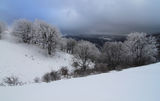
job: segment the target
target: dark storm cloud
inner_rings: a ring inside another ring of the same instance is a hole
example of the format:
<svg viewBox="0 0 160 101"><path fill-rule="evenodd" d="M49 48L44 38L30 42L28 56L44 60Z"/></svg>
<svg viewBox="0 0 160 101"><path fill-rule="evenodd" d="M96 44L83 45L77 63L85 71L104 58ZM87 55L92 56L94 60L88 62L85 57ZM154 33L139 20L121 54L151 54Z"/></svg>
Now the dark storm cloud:
<svg viewBox="0 0 160 101"><path fill-rule="evenodd" d="M160 0L1 0L0 7L0 20L4 20L10 23L15 19L22 18L33 20L37 18L37 19L41 19L53 24L57 26L61 29L62 32L70 34L71 33L76 34L80 33L81 34L87 33L85 34L120 34L138 31L141 32L150 32L148 33L160 32Z"/></svg>

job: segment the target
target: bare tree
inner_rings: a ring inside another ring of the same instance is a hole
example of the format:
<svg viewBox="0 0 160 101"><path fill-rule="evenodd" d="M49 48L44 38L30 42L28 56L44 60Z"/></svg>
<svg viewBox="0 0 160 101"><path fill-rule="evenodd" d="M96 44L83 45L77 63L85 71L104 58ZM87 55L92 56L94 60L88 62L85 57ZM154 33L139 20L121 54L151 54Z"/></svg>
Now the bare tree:
<svg viewBox="0 0 160 101"><path fill-rule="evenodd" d="M33 26L32 22L29 21L25 19L18 19L20 20L16 20L13 25L13 29L12 32L15 36L19 38L19 41L21 41L25 43L31 43L31 41L33 37L33 34L35 33L32 32Z"/></svg>
<svg viewBox="0 0 160 101"><path fill-rule="evenodd" d="M154 37L149 36L148 37L146 33L142 33L134 32L136 33L132 33L128 35L127 40L123 43L125 44L124 46L126 47L124 47L126 55L126 61L131 64L137 66L151 63L156 62L156 57L158 53L157 52L156 41Z"/></svg>
<svg viewBox="0 0 160 101"><path fill-rule="evenodd" d="M81 68L83 68L84 72L88 66L89 66L92 61L93 63L99 54L99 51L97 47L92 43L87 41L82 41L84 40L80 41L79 41L77 45L75 46L74 51L74 60L75 58Z"/></svg>
<svg viewBox="0 0 160 101"><path fill-rule="evenodd" d="M122 64L122 60L123 56L122 58L123 50L123 43L121 42L106 42L103 47L101 57L100 55L101 61L101 62L106 63L107 63L109 67L115 67L121 64Z"/></svg>
<svg viewBox="0 0 160 101"><path fill-rule="evenodd" d="M45 22L38 20L37 19L34 23L36 29L35 29L37 41L36 39L37 42L35 43L37 43L44 48L46 48L48 50L48 54L51 55L53 51L54 53L55 51L55 50L60 40L60 37L61 35L58 29L53 26L48 24Z"/></svg>

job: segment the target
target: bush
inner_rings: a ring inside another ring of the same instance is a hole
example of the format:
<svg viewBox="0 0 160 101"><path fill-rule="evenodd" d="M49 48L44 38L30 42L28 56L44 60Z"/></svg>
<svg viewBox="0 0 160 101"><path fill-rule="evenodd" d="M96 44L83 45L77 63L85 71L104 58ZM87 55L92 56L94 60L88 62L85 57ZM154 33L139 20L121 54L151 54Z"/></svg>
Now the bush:
<svg viewBox="0 0 160 101"><path fill-rule="evenodd" d="M22 85L22 82L19 81L18 77L14 76L9 76L11 77L7 77L3 79L3 82L9 86L11 86Z"/></svg>
<svg viewBox="0 0 160 101"><path fill-rule="evenodd" d="M59 73L55 71L51 71L50 73L46 73L42 78L42 81L45 82L49 82L59 80L61 79L61 77Z"/></svg>
<svg viewBox="0 0 160 101"><path fill-rule="evenodd" d="M48 82L47 83L51 81L50 74L51 73L46 73L42 78L43 83L44 82Z"/></svg>
<svg viewBox="0 0 160 101"><path fill-rule="evenodd" d="M72 75L74 76L72 77L82 77L90 75L95 73L95 72L94 68L88 68L84 70L83 68L79 68L74 70Z"/></svg>
<svg viewBox="0 0 160 101"><path fill-rule="evenodd" d="M73 72L73 77L78 77L81 76L79 77L84 76L84 69L83 71L80 67L80 69L75 69Z"/></svg>
<svg viewBox="0 0 160 101"><path fill-rule="evenodd" d="M78 68L79 65L78 62L73 62L72 66L76 68Z"/></svg>
<svg viewBox="0 0 160 101"><path fill-rule="evenodd" d="M58 72L54 71L53 71L50 73L51 81L60 80L61 78L60 74Z"/></svg>
<svg viewBox="0 0 160 101"><path fill-rule="evenodd" d="M5 84L4 83L0 83L0 86L5 86Z"/></svg>
<svg viewBox="0 0 160 101"><path fill-rule="evenodd" d="M69 69L68 71L67 67L62 67L59 71L60 75L64 77L68 77L69 75Z"/></svg>
<svg viewBox="0 0 160 101"><path fill-rule="evenodd" d="M101 73L108 72L109 71L108 64L104 63L97 63L94 68L95 72Z"/></svg>
<svg viewBox="0 0 160 101"><path fill-rule="evenodd" d="M36 77L34 80L35 83L40 83L40 78Z"/></svg>

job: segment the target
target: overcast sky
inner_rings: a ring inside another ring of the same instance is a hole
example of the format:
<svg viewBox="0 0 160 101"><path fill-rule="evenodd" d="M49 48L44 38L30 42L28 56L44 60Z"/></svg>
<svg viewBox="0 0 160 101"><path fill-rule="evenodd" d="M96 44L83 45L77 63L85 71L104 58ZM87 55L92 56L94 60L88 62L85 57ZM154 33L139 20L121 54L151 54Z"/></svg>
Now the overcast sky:
<svg viewBox="0 0 160 101"><path fill-rule="evenodd" d="M63 33L68 34L121 34L125 33L124 34L132 32L146 32L151 33L160 32L160 0L0 0L0 20L4 21L8 23L12 23L15 19L24 18L34 21L34 19L40 19L45 21L58 27Z"/></svg>

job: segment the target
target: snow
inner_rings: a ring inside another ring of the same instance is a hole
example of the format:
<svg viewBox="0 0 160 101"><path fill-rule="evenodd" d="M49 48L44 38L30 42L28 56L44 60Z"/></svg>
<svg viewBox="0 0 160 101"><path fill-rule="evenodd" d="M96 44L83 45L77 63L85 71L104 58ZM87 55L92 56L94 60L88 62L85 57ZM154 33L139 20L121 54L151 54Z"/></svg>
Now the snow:
<svg viewBox="0 0 160 101"><path fill-rule="evenodd" d="M160 63L158 63L140 67L127 69L119 72L114 71L97 75L87 76L89 77L75 78L56 81L49 83L36 83L28 84L21 86L5 86L7 87L0 86L0 101L160 101ZM32 82L35 77L41 77L43 74L52 70L57 70L62 66L66 66L70 69L72 69L71 65L72 61L72 56L66 53L61 52L57 52L54 57L47 56L45 51L35 46L17 43L15 41L10 35L6 34L0 42L0 81L7 76L14 75L19 77L21 81ZM10 32L5 32L8 33Z"/></svg>
<svg viewBox="0 0 160 101"><path fill-rule="evenodd" d="M40 83L21 86L7 87L0 87L0 101L160 101L160 95L159 97L160 91L160 67L160 63L156 63L151 65L134 68L129 69L118 72L113 71L115 72L106 73L98 75L91 76L80 78L72 78L74 79L56 81L51 83Z"/></svg>
<svg viewBox="0 0 160 101"><path fill-rule="evenodd" d="M66 53L60 52L58 52L54 55L56 56L47 56L47 55L46 51L36 46L19 43L15 42L13 37L8 34L6 34L0 42L0 82L7 76L16 76L21 80L19 81L27 82L31 82L33 81L35 77L41 77L46 73L51 71L52 70L57 70L63 66L67 66L70 70L72 68L71 63L72 65L72 56Z"/></svg>

